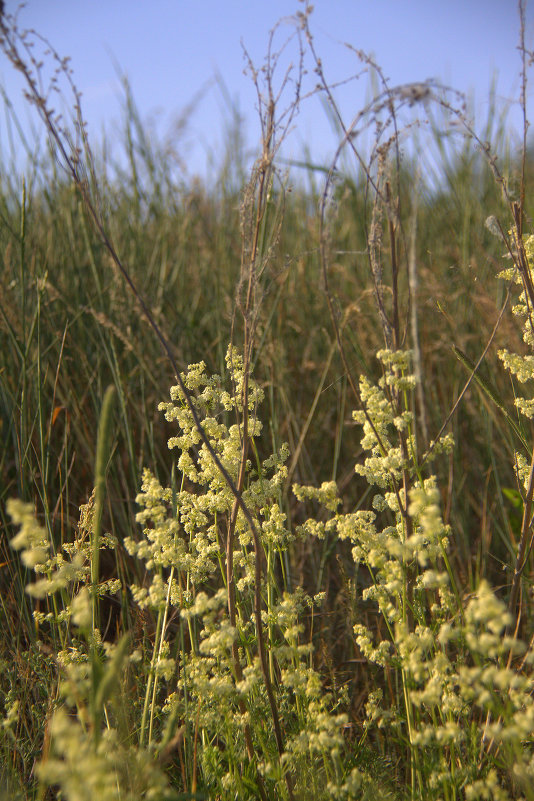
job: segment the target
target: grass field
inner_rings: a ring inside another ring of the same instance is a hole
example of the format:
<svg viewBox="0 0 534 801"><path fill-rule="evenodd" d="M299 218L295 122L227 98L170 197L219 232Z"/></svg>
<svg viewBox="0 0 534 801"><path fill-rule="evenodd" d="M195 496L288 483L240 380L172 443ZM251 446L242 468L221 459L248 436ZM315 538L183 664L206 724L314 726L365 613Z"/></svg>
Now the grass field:
<svg viewBox="0 0 534 801"><path fill-rule="evenodd" d="M208 184L187 183L168 169L165 152L146 135L127 86L121 167L92 152L81 128L63 126L38 93L33 63L23 58L21 34L4 19L2 49L23 72L52 142L52 153L30 159L24 182L19 181L6 153L0 174L0 527L0 797L8 799L366 799L532 799L534 766L532 509L534 494L532 321L534 253L531 194L534 163L524 141L524 154L507 150L506 121L491 111L484 124L471 123L458 98L431 84L390 95L376 68L377 99L357 123L383 132L365 158L341 118L317 60L317 77L343 144L335 164L289 171L276 160L285 124L273 101L262 106L263 148L245 176L239 129L228 133L228 149ZM274 101L277 75L265 72L264 97ZM300 26L311 57L315 56L306 14ZM418 112L431 123L412 126ZM73 95L74 123L82 121ZM409 158L418 139L420 159Z"/></svg>

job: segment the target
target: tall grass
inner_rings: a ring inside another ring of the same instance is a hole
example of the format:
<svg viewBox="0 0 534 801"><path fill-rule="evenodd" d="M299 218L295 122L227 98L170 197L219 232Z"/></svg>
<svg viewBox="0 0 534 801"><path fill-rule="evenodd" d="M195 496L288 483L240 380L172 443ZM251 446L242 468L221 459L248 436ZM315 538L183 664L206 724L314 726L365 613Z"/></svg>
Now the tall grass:
<svg viewBox="0 0 534 801"><path fill-rule="evenodd" d="M7 798L133 798L511 798L532 796L531 512L534 493L530 396L516 402L533 372L530 364L533 245L527 234L529 162L506 152L506 124L492 112L479 136L457 94L433 84L391 89L373 60L355 51L374 76L376 96L353 121L343 120L315 49L308 9L295 20L296 73L279 77L272 38L263 71L248 63L258 91L263 147L244 184L237 127L211 185L188 184L168 168L168 152L147 135L126 83L124 159L119 166L91 152L73 79L59 58L57 74L73 93L73 126L63 125L36 81L39 64L12 18L2 19L2 49L24 76L54 147L48 156L36 155L20 187L2 171L0 237L5 265L0 278L0 491L2 586L0 778ZM318 171L310 164L304 182L278 170L279 149L303 93L306 58L310 58L341 143L334 163ZM400 159L400 146L414 129L413 104L431 117L428 165ZM381 121L378 139L364 159L356 131ZM452 118L463 133L442 146Z"/></svg>

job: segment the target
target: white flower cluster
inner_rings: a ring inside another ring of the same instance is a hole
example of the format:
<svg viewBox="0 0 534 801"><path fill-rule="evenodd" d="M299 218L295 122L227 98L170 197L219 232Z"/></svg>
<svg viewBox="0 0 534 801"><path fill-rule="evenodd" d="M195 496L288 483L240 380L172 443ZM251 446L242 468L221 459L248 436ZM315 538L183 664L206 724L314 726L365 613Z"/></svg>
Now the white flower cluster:
<svg viewBox="0 0 534 801"><path fill-rule="evenodd" d="M62 550L68 556L67 560L60 550L49 556L52 546L46 530L37 523L33 506L18 500L7 500L7 510L14 524L21 526L19 533L10 542L11 548L21 551L21 561L27 567L32 568L35 573L45 577L27 585L26 590L30 596L41 599L51 596L70 587L74 589L71 603L61 602L62 609L54 602L54 611L46 613L35 611L34 615L36 622L52 621L63 624L68 622L71 618L75 625L86 628L89 624L90 604L89 592L85 586L90 582L90 573L92 520L94 493L87 504L80 507L80 518L78 526L78 536L73 543L63 543ZM96 591L99 595L117 593L122 583L115 578L99 583ZM102 536L99 543L101 549L116 548L116 543L111 536Z"/></svg>
<svg viewBox="0 0 534 801"><path fill-rule="evenodd" d="M534 356L529 354L523 355L512 353L506 349L502 349L497 353L504 366L519 382L524 383L534 378ZM531 305L523 288L519 298L519 303L513 307L513 314L524 318L523 331L523 341L532 348L534 344L534 335ZM534 236L529 236L523 243L527 261L527 268L530 274L530 280L534 281ZM517 409L530 420L534 417L534 402L530 399L518 397L515 402ZM522 284L523 280L518 270L514 268L500 273L501 277L511 280L518 284Z"/></svg>
<svg viewBox="0 0 534 801"><path fill-rule="evenodd" d="M139 748L122 744L115 729L106 729L96 749L83 725L61 708L54 715L50 724L50 733L52 741L51 753L40 764L37 769L40 780L51 785L59 785L62 789L62 796L72 801L93 801L98 798L107 801L135 801L140 798L165 800L172 797L167 779L149 752Z"/></svg>
<svg viewBox="0 0 534 801"><path fill-rule="evenodd" d="M183 476L179 488L164 488L149 471L145 471L138 501L141 508L136 520L144 527L142 540L125 539L127 550L144 561L151 575L148 586L131 588L135 600L143 607L151 607L164 616L168 607L176 607L187 629L189 647L182 649L178 661L177 691L167 698L162 709L170 716L183 716L191 703L197 710L197 726L226 744L233 760L242 765L248 759L245 726L262 727L271 714L257 648L257 634L253 614L255 583L255 553L248 524L240 511L236 521L233 560L236 624L230 624L226 564L227 527L235 501L198 432L193 416L179 387L171 389L171 402L161 405L167 419L178 424L180 432L169 440L169 447L178 450L177 465ZM295 536L308 536L307 525L290 532L279 499L287 478L288 447L284 445L279 452L254 465L249 460L243 498L256 522L266 560L266 573L262 589L266 604L261 614L280 717L290 722L283 763L285 769L304 758L320 754L326 760L337 759L344 742L342 731L348 720L345 715L331 713L332 699L324 690L320 677L311 665L311 645L303 641L303 612L323 599L309 599L298 587L293 593L280 593L273 571L274 559L284 552ZM249 377L249 401L244 409L244 363L235 348L229 348L226 360L232 392L226 390L221 376L207 376L204 363L192 365L183 377L211 445L234 480L240 469L245 413L249 437L256 439L262 431L256 415L263 393ZM226 764L225 752L204 747L202 759L213 759L225 791L243 792L238 774ZM335 482L325 482L319 490L295 486L295 494L301 499L315 500L334 513L340 504ZM284 783L282 765L269 761L257 764L264 776ZM344 779L347 791L357 783L355 775ZM222 581L222 589L212 588Z"/></svg>
<svg viewBox="0 0 534 801"><path fill-rule="evenodd" d="M172 387L171 392L172 401L159 406L167 420L178 424L182 433L169 439L169 448L180 450L176 465L182 474L181 488L175 492L170 488L163 488L157 479L146 469L143 475L142 492L136 497L141 509L136 520L143 526L144 539L137 541L130 537L125 539L125 546L130 553L145 561L147 569L174 568L177 577L187 577L186 584L198 585L221 568L223 556L221 541L221 521L226 522L234 504L234 497L201 438L192 414L179 387ZM218 419L232 412L243 413L244 372L242 358L234 347L229 346L226 358L232 392L225 390L221 376L207 376L203 362L190 366L183 379L188 390L194 394L193 402L213 449L235 482L240 466L243 430L243 423L228 425ZM277 548L288 542L291 536L285 525L285 515L274 501L287 476L286 462L288 450L286 445L280 451L263 461L259 474L253 470L251 462L247 462L248 482L242 498L259 523L266 542ZM241 590L253 581L254 562L251 550L251 535L243 515L239 510L235 532L240 548L234 553L234 564L241 572ZM257 406L263 398L263 392L253 380L248 381L248 435L254 439L261 434L261 424L255 415ZM152 590L132 587L135 599L142 604L157 608L165 603L167 591L155 573ZM172 602L180 607L185 601L179 589L179 580L175 579L170 590ZM188 481L192 486L186 489Z"/></svg>
<svg viewBox="0 0 534 801"><path fill-rule="evenodd" d="M416 768L424 754L427 775L418 780L446 798L450 786L463 787L467 798L508 798L493 770L489 748L485 762L485 742L500 751L518 776L528 772L533 753L534 720L530 673L515 670L512 660L524 654L525 646L505 633L510 620L503 603L484 580L464 607L452 582L447 553L451 533L440 515L440 496L434 475L423 479L416 462L408 395L414 381L409 374L410 355L383 350L379 355L385 372L377 387L364 377L360 382L363 408L352 415L363 428L362 447L370 453L356 470L382 491L372 499L373 509L339 514L334 486L325 485L319 490L296 487L297 497L319 499L332 515L327 522L305 521L303 531L325 537L325 531L351 541L355 564L367 566L372 581L361 593L362 601L374 601L390 635L379 640L376 626L354 625L355 642L366 659L389 673L397 670L405 709L382 703L382 691L370 695L367 707L368 727L376 726L408 740ZM507 356L504 363L522 379L534 376L534 360L531 356L519 361ZM434 448L434 454L451 449L452 441L446 438ZM518 468L524 481L529 469L524 457L518 457ZM340 782L332 790L332 797L343 797ZM518 406L529 413L531 401ZM461 756L476 751L477 759ZM451 761L443 759L446 748ZM383 514L386 525L378 525ZM528 667L531 655L522 662Z"/></svg>

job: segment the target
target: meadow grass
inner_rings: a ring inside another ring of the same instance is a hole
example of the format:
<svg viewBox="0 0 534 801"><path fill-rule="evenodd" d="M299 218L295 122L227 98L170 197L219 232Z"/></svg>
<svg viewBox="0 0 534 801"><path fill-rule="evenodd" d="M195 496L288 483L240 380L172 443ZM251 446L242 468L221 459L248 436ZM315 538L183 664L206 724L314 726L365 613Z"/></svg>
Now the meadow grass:
<svg viewBox="0 0 534 801"><path fill-rule="evenodd" d="M123 153L119 164L89 149L74 84L61 60L58 71L73 91L74 127L64 126L36 87L37 62L23 50L27 38L7 16L2 23L2 49L23 73L54 144L51 154L34 156L20 185L3 169L0 187L0 235L4 264L0 279L1 661L0 791L9 799L292 798L504 799L532 797L532 507L534 492L530 395L534 251L527 197L532 161L506 152L506 123L492 112L479 136L456 95L432 84L389 90L377 65L358 53L376 77L376 99L350 125L342 119L314 48L308 11L297 19L300 88L305 53L310 58L342 143L334 163L296 177L278 170L278 145L294 119L298 100L277 107L275 58L253 73L258 89L263 149L245 177L239 128L228 133L228 150L208 185L186 182L168 167L169 152L146 133L126 84ZM424 164L400 156L403 113L415 103L430 120ZM380 133L365 161L352 134L361 124ZM452 139L451 118L465 133Z"/></svg>

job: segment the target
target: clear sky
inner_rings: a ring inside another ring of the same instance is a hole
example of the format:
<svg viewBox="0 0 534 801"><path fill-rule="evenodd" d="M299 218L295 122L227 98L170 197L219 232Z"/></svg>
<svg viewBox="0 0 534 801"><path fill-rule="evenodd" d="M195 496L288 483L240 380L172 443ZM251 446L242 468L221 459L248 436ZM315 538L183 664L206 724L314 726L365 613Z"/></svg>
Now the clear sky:
<svg viewBox="0 0 534 801"><path fill-rule="evenodd" d="M156 129L162 136L171 129L172 123L199 92L204 90L190 117L188 131L179 144L190 173L204 170L207 153L217 157L221 152L225 119L231 118L229 102L220 86L224 85L231 101L245 118L247 139L252 148L259 139L255 91L249 76L244 75L243 42L256 66L261 66L267 49L269 31L277 21L304 8L297 0L90 0L29 0L19 14L19 26L33 28L48 39L61 55L70 56L75 83L82 92L84 113L92 136L98 136L103 127L111 137L120 117L121 93L117 64L129 80L142 117L156 120ZM496 78L498 102L517 102L519 91L518 17L516 0L316 0L310 26L328 78L332 81L350 77L361 70L361 64L344 43L373 54L393 85L434 78L463 92L474 94L477 121L481 127L488 109L488 93L492 79ZM325 161L335 148L335 136L322 106L315 100L302 107L287 154L297 158L306 144L315 160ZM352 119L368 98L369 82L365 77L339 91L339 101L347 120ZM0 83L19 110L20 82L4 56L0 56ZM534 47L534 1L527 8L527 46ZM17 0L5 0L6 12L13 13L19 5ZM297 58L297 47L292 43L284 63ZM511 109L510 124L519 124L518 108ZM283 25L278 42L293 29Z"/></svg>

